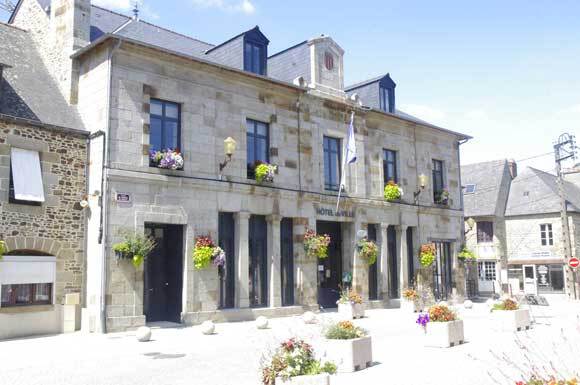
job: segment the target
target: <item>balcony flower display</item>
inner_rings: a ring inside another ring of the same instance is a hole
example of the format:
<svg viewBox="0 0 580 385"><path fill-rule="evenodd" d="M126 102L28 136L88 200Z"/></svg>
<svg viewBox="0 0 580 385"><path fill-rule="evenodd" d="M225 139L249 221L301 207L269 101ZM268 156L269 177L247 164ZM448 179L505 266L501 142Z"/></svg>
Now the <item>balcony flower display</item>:
<svg viewBox="0 0 580 385"><path fill-rule="evenodd" d="M196 238L193 253L194 269L203 269L208 267L212 262L215 267L224 267L226 259L225 252L218 245L217 247L209 236L200 236Z"/></svg>
<svg viewBox="0 0 580 385"><path fill-rule="evenodd" d="M426 267L431 267L435 260L436 249L435 244L431 243L429 244L423 244L420 249L419 258L421 266Z"/></svg>
<svg viewBox="0 0 580 385"><path fill-rule="evenodd" d="M112 245L112 247L118 260L121 259L130 259L135 267L136 269L142 264L144 260L156 246L156 242L152 238L142 235L138 235L128 233L124 235L124 241Z"/></svg>
<svg viewBox="0 0 580 385"><path fill-rule="evenodd" d="M262 383L265 385L271 385L289 383L294 383L298 384L303 383L314 384L319 382L313 382L313 376L324 374L325 381L321 383L328 383L327 375L336 373L337 366L331 362L322 362L316 359L312 346L304 341L294 338L292 338L281 343L272 356L264 360L261 371L262 375ZM303 381L292 381L298 379L302 376L312 377Z"/></svg>
<svg viewBox="0 0 580 385"><path fill-rule="evenodd" d="M375 242L371 241L366 238L362 238L357 244L358 252L361 257L367 261L368 265L372 265L376 262L378 254L378 248Z"/></svg>
<svg viewBox="0 0 580 385"><path fill-rule="evenodd" d="M448 190L444 188L445 189L443 189L435 194L435 203L443 205L448 205L449 201L450 194Z"/></svg>
<svg viewBox="0 0 580 385"><path fill-rule="evenodd" d="M275 174L277 170L277 166L266 163L260 163L256 165L254 172L255 172L255 178L258 183L269 182L273 182L274 178L274 174Z"/></svg>
<svg viewBox="0 0 580 385"><path fill-rule="evenodd" d="M166 149L162 150L150 150L150 162L151 166L165 169L178 170L182 169L184 164L184 160L179 150L177 149Z"/></svg>
<svg viewBox="0 0 580 385"><path fill-rule="evenodd" d="M330 236L326 234L322 235L318 235L314 230L308 229L304 236L304 248L307 256L314 257L322 259L328 257L328 247L331 240Z"/></svg>
<svg viewBox="0 0 580 385"><path fill-rule="evenodd" d="M465 246L464 246L460 252L458 254L458 259L464 261L474 261L478 258L477 257L474 252L470 250Z"/></svg>
<svg viewBox="0 0 580 385"><path fill-rule="evenodd" d="M403 190L398 184L391 180L387 184L384 189L384 199L390 202L400 200L403 195Z"/></svg>

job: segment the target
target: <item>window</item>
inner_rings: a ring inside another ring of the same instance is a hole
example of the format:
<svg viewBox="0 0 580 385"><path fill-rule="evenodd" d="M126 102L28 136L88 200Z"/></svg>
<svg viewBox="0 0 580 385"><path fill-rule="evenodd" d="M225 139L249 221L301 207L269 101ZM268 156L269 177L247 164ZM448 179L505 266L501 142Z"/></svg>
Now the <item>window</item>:
<svg viewBox="0 0 580 385"><path fill-rule="evenodd" d="M327 190L338 191L340 186L340 148L340 139L324 136L323 140L324 162L324 171L325 189Z"/></svg>
<svg viewBox="0 0 580 385"><path fill-rule="evenodd" d="M39 157L39 153L35 151L17 148L11 148L10 169L9 194L9 202L19 204L36 205L40 206L41 202L45 202L43 183Z"/></svg>
<svg viewBox="0 0 580 385"><path fill-rule="evenodd" d="M476 189L476 185L474 184L468 184L465 186L464 193L467 194L472 194L474 193Z"/></svg>
<svg viewBox="0 0 580 385"><path fill-rule="evenodd" d="M380 100L380 109L383 111L393 113L394 111L394 99L393 95L394 91L392 88L380 87L379 86Z"/></svg>
<svg viewBox="0 0 580 385"><path fill-rule="evenodd" d="M155 99L151 99L150 104L150 150L154 151L158 151L166 149L175 150L180 149L181 126L180 121L180 105L176 103Z"/></svg>
<svg viewBox="0 0 580 385"><path fill-rule="evenodd" d="M477 222L477 242L480 243L486 243L493 242L493 222L487 221L480 221L482 222Z"/></svg>
<svg viewBox="0 0 580 385"><path fill-rule="evenodd" d="M433 168L432 172L433 186L434 201L437 203L440 203L444 197L443 198L442 194L444 190L443 175L443 161L433 159Z"/></svg>
<svg viewBox="0 0 580 385"><path fill-rule="evenodd" d="M259 122L248 118L246 122L247 130L247 176L250 180L254 178L254 170L257 165L261 163L269 163L269 127L267 123Z"/></svg>
<svg viewBox="0 0 580 385"><path fill-rule="evenodd" d="M551 246L555 243L553 243L553 239L552 224L542 224L540 225L541 245L544 246Z"/></svg>
<svg viewBox="0 0 580 385"><path fill-rule="evenodd" d="M481 280L489 281L493 281L496 280L496 263L492 261L484 261L478 263L478 270L479 276Z"/></svg>
<svg viewBox="0 0 580 385"><path fill-rule="evenodd" d="M396 151L384 149L383 152L383 161L384 183L385 185L390 181L398 182L397 157L397 153Z"/></svg>
<svg viewBox="0 0 580 385"><path fill-rule="evenodd" d="M250 72L261 75L266 75L266 46L263 44L257 42L246 40L244 44L244 70Z"/></svg>
<svg viewBox="0 0 580 385"><path fill-rule="evenodd" d="M9 307L31 305L41 305L52 304L52 283L34 283L32 284L10 284L1 286L1 307Z"/></svg>

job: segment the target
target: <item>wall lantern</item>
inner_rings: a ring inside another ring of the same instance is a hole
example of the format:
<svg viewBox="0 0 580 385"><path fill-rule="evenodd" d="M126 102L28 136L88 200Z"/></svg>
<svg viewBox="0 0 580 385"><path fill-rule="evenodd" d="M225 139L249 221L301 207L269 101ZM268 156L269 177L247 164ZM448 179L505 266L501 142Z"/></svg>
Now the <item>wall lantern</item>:
<svg viewBox="0 0 580 385"><path fill-rule="evenodd" d="M235 140L233 138L229 137L224 140L224 152L226 157L224 161L220 163L219 167L220 173L226 166L231 160L231 158L236 149L237 144Z"/></svg>
<svg viewBox="0 0 580 385"><path fill-rule="evenodd" d="M424 190L428 183L428 177L424 174L420 174L418 177L418 182L419 188L414 193L415 204L416 203L417 203L419 195L420 195L423 190Z"/></svg>
<svg viewBox="0 0 580 385"><path fill-rule="evenodd" d="M467 219L466 222L470 230L474 230L473 229L476 223L476 221L472 218L471 217Z"/></svg>

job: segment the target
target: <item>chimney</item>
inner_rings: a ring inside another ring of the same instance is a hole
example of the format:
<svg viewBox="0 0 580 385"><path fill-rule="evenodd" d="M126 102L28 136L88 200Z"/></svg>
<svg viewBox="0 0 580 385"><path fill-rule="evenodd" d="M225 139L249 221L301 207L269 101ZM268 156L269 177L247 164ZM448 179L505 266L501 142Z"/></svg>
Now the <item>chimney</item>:
<svg viewBox="0 0 580 385"><path fill-rule="evenodd" d="M516 178L517 176L517 164L515 160L514 159L510 159L509 161L508 159L508 167L512 180Z"/></svg>

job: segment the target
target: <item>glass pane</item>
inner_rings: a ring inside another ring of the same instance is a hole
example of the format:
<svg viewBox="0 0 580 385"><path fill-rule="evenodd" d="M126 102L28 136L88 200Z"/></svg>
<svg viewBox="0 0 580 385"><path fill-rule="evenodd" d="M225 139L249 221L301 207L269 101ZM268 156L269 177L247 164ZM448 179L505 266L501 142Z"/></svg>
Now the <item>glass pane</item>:
<svg viewBox="0 0 580 385"><path fill-rule="evenodd" d="M268 125L264 123L257 123L257 134L263 136L267 136L268 134Z"/></svg>
<svg viewBox="0 0 580 385"><path fill-rule="evenodd" d="M259 46L255 45L253 47L253 57L252 59L253 63L252 70L254 73L261 74L261 50Z"/></svg>
<svg viewBox="0 0 580 385"><path fill-rule="evenodd" d="M166 148L175 149L178 147L178 142L177 138L178 132L178 122L166 121L165 124L165 134L164 143Z"/></svg>
<svg viewBox="0 0 580 385"><path fill-rule="evenodd" d="M339 183L338 178L338 159L336 155L337 154L333 154L331 160L331 176L330 180L333 187L337 188Z"/></svg>
<svg viewBox="0 0 580 385"><path fill-rule="evenodd" d="M16 291L16 303L19 304L23 304L31 302L31 294L30 285L24 284L20 285L13 285L13 289L14 287Z"/></svg>
<svg viewBox="0 0 580 385"><path fill-rule="evenodd" d="M328 188L330 187L331 181L330 166L329 155L328 151L324 151L324 173L325 187Z"/></svg>
<svg viewBox="0 0 580 385"><path fill-rule="evenodd" d="M11 285L2 285L1 290L1 304L4 306L9 304L10 300L11 289Z"/></svg>
<svg viewBox="0 0 580 385"><path fill-rule="evenodd" d="M256 122L248 119L246 122L247 132L248 133L255 133L255 124Z"/></svg>
<svg viewBox="0 0 580 385"><path fill-rule="evenodd" d="M256 155L256 160L259 160L263 162L268 162L267 145L266 140L264 139L256 138L256 152L255 157Z"/></svg>
<svg viewBox="0 0 580 385"><path fill-rule="evenodd" d="M150 118L150 150L161 150L162 142L162 130L161 119L155 118Z"/></svg>
<svg viewBox="0 0 580 385"><path fill-rule="evenodd" d="M253 165L256 159L255 156L254 148L255 144L254 141L254 137L251 135L247 135L247 162L249 165Z"/></svg>
<svg viewBox="0 0 580 385"><path fill-rule="evenodd" d="M155 115L162 116L162 102L155 100L151 100L150 103L150 114Z"/></svg>
<svg viewBox="0 0 580 385"><path fill-rule="evenodd" d="M50 301L50 284L44 283L42 284L36 284L35 287L35 296L34 301L37 302L43 302Z"/></svg>
<svg viewBox="0 0 580 385"><path fill-rule="evenodd" d="M165 108L165 116L170 118L177 119L179 118L179 108L177 104L171 103L166 103Z"/></svg>

